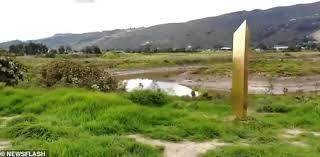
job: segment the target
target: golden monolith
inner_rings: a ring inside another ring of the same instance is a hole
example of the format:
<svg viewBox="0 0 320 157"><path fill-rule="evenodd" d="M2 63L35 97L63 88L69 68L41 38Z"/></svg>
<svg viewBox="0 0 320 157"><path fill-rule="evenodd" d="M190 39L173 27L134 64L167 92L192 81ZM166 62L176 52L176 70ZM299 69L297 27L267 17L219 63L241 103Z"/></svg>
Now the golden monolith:
<svg viewBox="0 0 320 157"><path fill-rule="evenodd" d="M237 118L243 118L247 116L247 110L248 80L248 56L250 49L250 34L248 26L246 21L245 20L242 24L234 34L233 45L233 63L232 84L232 99L233 111Z"/></svg>

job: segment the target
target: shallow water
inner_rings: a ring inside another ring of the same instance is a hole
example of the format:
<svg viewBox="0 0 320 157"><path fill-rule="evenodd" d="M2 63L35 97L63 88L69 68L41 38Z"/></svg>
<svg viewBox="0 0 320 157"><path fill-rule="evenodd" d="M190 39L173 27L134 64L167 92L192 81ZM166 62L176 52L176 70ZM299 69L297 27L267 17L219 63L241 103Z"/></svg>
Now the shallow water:
<svg viewBox="0 0 320 157"><path fill-rule="evenodd" d="M199 92L195 91L194 91L190 88L186 86L181 85L175 82L158 81L154 80L147 79L143 79L137 78L139 79L134 79L124 80L123 83L127 92L131 92L137 90L159 90L164 92L168 94L168 95L177 96L181 96L179 97L186 96L192 97L197 96L195 97L199 96Z"/></svg>
<svg viewBox="0 0 320 157"><path fill-rule="evenodd" d="M215 91L231 92L231 76L198 75L190 73L190 68L198 68L196 67L179 68L175 67L176 68L152 68L145 70L138 70L124 71L115 73L115 76L121 80L129 80L133 78L148 78L153 80L157 80L161 82L165 82L174 83L185 86L185 87L198 88ZM257 75L258 76L252 76L249 78L248 89L249 94L269 94L280 95L288 93L295 93L314 92L320 95L320 75L311 76L289 77L279 77L273 78L261 76Z"/></svg>

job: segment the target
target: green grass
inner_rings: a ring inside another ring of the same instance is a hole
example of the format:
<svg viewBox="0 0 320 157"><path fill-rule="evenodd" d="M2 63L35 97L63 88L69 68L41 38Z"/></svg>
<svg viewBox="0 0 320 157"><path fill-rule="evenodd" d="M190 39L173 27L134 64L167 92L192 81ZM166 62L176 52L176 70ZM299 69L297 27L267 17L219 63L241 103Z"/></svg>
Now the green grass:
<svg viewBox="0 0 320 157"><path fill-rule="evenodd" d="M4 119L0 119L0 126L1 126L5 124L5 120Z"/></svg>
<svg viewBox="0 0 320 157"><path fill-rule="evenodd" d="M219 150L210 151L204 155L202 156L205 157L276 157L318 157L320 152L316 149L319 149L319 145L315 148L305 148L297 146L293 146L289 144L268 144L270 145L266 145L244 146L238 146L226 147L218 149Z"/></svg>
<svg viewBox="0 0 320 157"><path fill-rule="evenodd" d="M196 64L206 64L226 62L230 62L232 59L230 53L157 53L153 54L135 53L125 53L121 54L107 53L107 54L100 56L73 57L70 55L62 55L55 58L47 58L27 56L23 56L17 57L17 60L23 63L29 67L34 67L38 68L42 66L51 61L58 59L67 59L82 62L83 64L105 68L118 68L122 69L143 68L150 67L169 66L183 65Z"/></svg>
<svg viewBox="0 0 320 157"><path fill-rule="evenodd" d="M73 156L82 157L87 157L96 156L100 157L111 156L119 156L128 157L126 156L135 157L161 157L161 148L153 148L153 147L137 143L133 140L118 136L98 136L100 137L94 136L82 135L78 138L60 138L56 140L51 142L40 140L28 140L27 142L23 141L18 141L14 144L17 145L14 149L25 150L26 148L30 149L43 150L49 150L50 156L59 157L75 157Z"/></svg>
<svg viewBox="0 0 320 157"><path fill-rule="evenodd" d="M314 59L306 58L294 59L296 58L282 58L280 55L278 59L263 58L265 59L256 58L249 61L249 72L250 74L254 74L272 76L307 76L316 75L320 74L320 65L316 63L319 62L320 57ZM212 65L202 68L193 71L193 74L212 75L231 75L232 71L232 63L230 62L228 63L224 63Z"/></svg>
<svg viewBox="0 0 320 157"><path fill-rule="evenodd" d="M13 149L49 149L51 156L79 156L161 156L162 148L157 148L138 143L125 136L132 134L142 134L153 138L177 142L185 140L202 141L216 139L233 144L231 145L207 152L204 156L243 157L267 157L271 156L288 157L298 157L305 156L316 157L320 152L319 138L306 133L294 139L285 139L280 136L285 128L299 128L308 131L320 132L320 97L311 94L279 96L250 96L250 117L244 120L234 120L231 116L231 109L228 95L216 94L202 98L193 99L170 97L163 99L156 94L152 94L152 98L143 96L151 93L136 93L132 95L124 93L104 93L89 91L82 89L59 88L55 89L42 89L40 79L40 69L50 61L61 59L66 59L80 62L85 65L114 70L119 69L127 69L192 65L207 66L191 71L195 75L231 75L232 59L231 53L170 53L148 54L123 54L109 53L101 56L87 56L59 55L55 58L48 58L24 56L17 57L17 60L27 66L27 79L21 83L19 87L35 87L33 88L12 88L0 87L0 125L7 124L5 128L0 128L0 138L14 140ZM251 74L261 74L271 76L303 76L320 74L319 66L320 52L305 52L301 53L251 53L249 69ZM185 71L155 73L145 74L148 78L152 76L157 78L172 77ZM300 147L292 144L295 140L305 143L308 147ZM2 119L2 117L19 116L9 121ZM244 141L248 146L241 145Z"/></svg>
<svg viewBox="0 0 320 157"><path fill-rule="evenodd" d="M320 152L320 137L313 136L309 134L303 134L296 138L287 140L289 139L271 143L258 144L250 146L243 145L235 146L229 146L220 148L216 150L213 150L209 151L202 156L205 157L275 157L273 156L282 157L318 157ZM293 144L291 143L296 141L302 142L307 145L305 146L297 146L291 145Z"/></svg>
<svg viewBox="0 0 320 157"><path fill-rule="evenodd" d="M119 70L128 70L140 68L165 67L170 67L192 65L199 65L204 67L193 70L191 73L199 75L231 75L232 63L232 53L228 52L204 52L198 53L156 53L152 54L138 53L107 53L101 56L93 55L59 55L55 58L46 58L34 56L20 56L15 58L24 65L27 67L25 82L20 83L20 86L25 87L41 86L41 77L40 72L42 68L51 61L65 59L75 61L88 66L92 66L108 70L116 71ZM294 53L252 53L250 56L249 72L254 75L281 76L301 76L320 75L320 64L318 64L320 57L320 52L296 52ZM188 71L190 70L186 69L181 71L166 73L167 72L144 74L150 78L163 78L176 75L182 72Z"/></svg>
<svg viewBox="0 0 320 157"><path fill-rule="evenodd" d="M130 96L125 93L104 93L88 91L83 89L76 89L60 88L51 90L35 88L23 89L5 88L0 91L0 116L10 116L19 115L19 117L9 122L5 128L0 129L0 138L6 138L14 140L13 149L48 149L53 156L161 156L161 148L156 148L137 143L125 136L132 134L142 134L153 138L174 141L190 140L195 141L201 141L216 139L237 145L244 141L251 145L244 147L236 146L221 148L221 150L208 152L207 156L233 156L242 151L245 156L270 156L270 151L274 154L282 154L286 152L285 156L300 157L302 152L312 157L319 153L320 148L314 138L301 136L300 139L309 145L307 149L296 154L296 146L279 137L285 128L299 128L309 131L320 131L320 98L311 94L303 96L296 95L288 96L250 96L250 117L245 120L232 120L230 103L227 95L214 96L211 101L203 98L191 99L171 97L164 105L160 106L139 105L129 100ZM277 109L279 105L291 108L285 112L280 112L271 110L259 110L262 106L269 105Z"/></svg>

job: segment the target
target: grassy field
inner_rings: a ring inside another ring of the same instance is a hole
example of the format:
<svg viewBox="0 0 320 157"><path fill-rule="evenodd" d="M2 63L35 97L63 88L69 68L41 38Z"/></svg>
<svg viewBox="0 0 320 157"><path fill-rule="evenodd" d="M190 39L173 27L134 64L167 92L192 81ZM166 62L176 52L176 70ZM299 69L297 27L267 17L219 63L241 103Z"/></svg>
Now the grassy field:
<svg viewBox="0 0 320 157"><path fill-rule="evenodd" d="M178 141L189 140L198 142L213 139L218 139L231 145L210 151L203 156L210 157L263 157L299 157L303 156L314 157L320 156L320 137L312 134L311 132L320 132L320 97L311 94L280 96L250 96L249 118L242 120L234 120L231 115L231 109L228 95L213 93L211 97L193 99L170 97L165 97L167 101L161 106L157 106L132 100L130 94L118 92L114 93L108 93L94 92L82 89L59 88L50 90L37 88L22 89L12 88L2 88L0 92L0 122L4 122L6 117L16 117L6 123L5 127L0 128L0 139L8 139L13 141L13 149L49 149L51 156L67 157L72 156L135 156L140 157L161 156L163 148L153 147L138 143L131 139L127 138L127 135L136 134L142 134L152 138L178 142ZM293 138L284 138L285 130L294 128L304 130L303 134ZM295 145L294 142L302 142L303 146Z"/></svg>
<svg viewBox="0 0 320 157"><path fill-rule="evenodd" d="M66 59L79 62L85 65L97 67L113 71L118 70L139 69L157 67L168 67L192 65L199 65L204 67L193 70L191 73L201 75L230 75L232 66L232 54L229 52L205 52L201 53L167 53L145 54L119 53L107 53L101 56L75 55L57 55L56 58L49 58L29 56L22 56L15 58L27 67L28 78L35 83L40 76L40 69L52 60ZM250 62L249 67L251 75L252 74L271 76L299 76L316 75L320 74L320 64L318 64L320 57L320 52L306 52L284 53L252 53L250 56Z"/></svg>
<svg viewBox="0 0 320 157"><path fill-rule="evenodd" d="M79 55L58 55L54 58L48 58L33 56L20 56L15 58L26 67L27 78L20 83L18 87L12 88L0 86L0 140L12 140L12 149L42 149L49 150L51 156L67 157L76 156L82 157L93 156L145 157L162 156L164 148L160 147L155 147L137 142L127 136L139 134L151 138L174 142L191 141L200 142L216 139L229 145L224 146L207 152L203 157L295 157L318 157L320 153L320 136L316 135L320 133L320 97L314 93L301 93L278 96L270 95L249 95L249 118L239 120L233 118L228 93L209 93L209 95L196 98L185 98L171 97L157 93L153 97L145 93L126 93L119 91L108 93L97 92L84 89L62 87L56 86L52 88L41 88L41 69L51 61L65 59L79 62L85 65L97 67L111 71L140 69L158 67L184 67L188 65L195 65L202 66L189 71L193 74L201 76L230 75L232 64L232 54L227 52L213 53L206 52L204 53L175 53L141 54L109 53L97 56ZM249 66L251 74L271 76L307 76L320 74L320 52L301 52L297 53L251 53ZM301 133L294 136L288 135L288 131L299 129ZM171 78L181 72L170 72ZM156 104L151 103L156 100Z"/></svg>

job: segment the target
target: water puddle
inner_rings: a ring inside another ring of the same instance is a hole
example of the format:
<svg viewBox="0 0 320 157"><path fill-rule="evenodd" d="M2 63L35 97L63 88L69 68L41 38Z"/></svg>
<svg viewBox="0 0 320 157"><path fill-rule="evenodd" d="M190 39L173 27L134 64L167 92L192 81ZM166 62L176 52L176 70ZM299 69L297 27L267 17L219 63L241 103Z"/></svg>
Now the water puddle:
<svg viewBox="0 0 320 157"><path fill-rule="evenodd" d="M143 79L137 78L139 79L134 79L124 80L122 83L124 87L127 92L131 92L137 90L159 90L168 94L169 95L183 97L181 96L195 97L199 96L199 92L195 91L190 88L186 86L181 85L175 82L158 81L149 79Z"/></svg>

